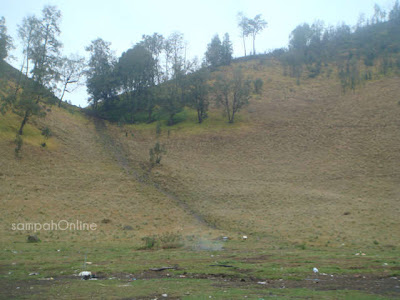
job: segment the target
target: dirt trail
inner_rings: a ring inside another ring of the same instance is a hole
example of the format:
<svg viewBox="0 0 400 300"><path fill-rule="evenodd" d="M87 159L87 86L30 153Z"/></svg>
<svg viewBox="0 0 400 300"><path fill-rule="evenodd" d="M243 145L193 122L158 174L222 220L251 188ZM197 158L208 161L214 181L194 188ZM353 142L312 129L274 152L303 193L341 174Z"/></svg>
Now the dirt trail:
<svg viewBox="0 0 400 300"><path fill-rule="evenodd" d="M124 170L130 176L135 180L144 185L150 186L154 188L163 195L167 197L184 210L188 215L192 216L195 221L200 225L205 226L211 229L217 229L214 225L209 223L203 216L196 212L192 209L183 201L177 196L169 192L164 189L158 184L152 181L150 177L145 174L140 174L132 165L127 157L128 156L125 152L122 146L114 139L109 135L107 131L107 127L104 121L96 117L92 117L93 122L97 133L100 138L100 140L104 147Z"/></svg>

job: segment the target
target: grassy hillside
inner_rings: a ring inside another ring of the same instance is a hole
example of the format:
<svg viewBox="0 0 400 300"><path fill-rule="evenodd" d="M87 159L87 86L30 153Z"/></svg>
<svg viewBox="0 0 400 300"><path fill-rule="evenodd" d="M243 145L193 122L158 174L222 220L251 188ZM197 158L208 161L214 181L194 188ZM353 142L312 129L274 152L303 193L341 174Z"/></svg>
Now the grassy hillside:
<svg viewBox="0 0 400 300"><path fill-rule="evenodd" d="M196 124L194 111L186 110L187 120L171 127L162 126L161 139L167 150L161 165L149 170L149 149L155 145L155 123L119 126L87 116L77 109L50 108L44 119L32 119L24 133L24 144L20 160L15 158L13 140L21 118L11 113L0 116L0 160L1 238L2 247L1 278L5 285L5 298L48 297L137 297L141 299L167 292L174 297L200 297L205 291L217 298L236 299L247 295L256 299L269 294L291 297L338 298L370 297L366 293L384 294L389 297L398 293L389 277L398 275L399 216L400 174L397 169L400 158L399 113L400 77L392 76L368 82L353 93L342 94L340 84L334 77L304 78L298 86L295 79L283 76L281 65L264 59L240 63L248 75L264 80L263 94L253 96L250 105L240 112L235 124L228 124L217 108L213 108L204 124ZM98 224L96 231L39 231L41 244L28 244L25 237L33 231L17 231L12 229L12 223L35 222L47 223L53 220L81 221ZM176 250L139 251L144 236L169 236L180 236L186 247ZM117 279L87 285L71 276L83 268L84 252L88 254L92 270ZM323 266L322 272L338 275L336 281L322 283L320 292L309 282L313 265ZM369 285L381 276L388 279L374 290L351 276L370 273ZM51 128L53 135L47 142L47 147L40 147L44 137L39 133L44 126ZM178 269L152 275L148 268L179 265ZM133 277L140 279L134 289L128 288L122 291L119 285ZM55 282L38 281L27 275L39 269L40 278L55 278ZM332 289L357 289L365 292L350 294L345 291L321 292ZM257 282L270 279L270 290L263 290ZM214 239L224 234L232 239L224 245ZM368 258L353 256L362 249L367 252ZM212 264L234 265L234 268L213 268ZM290 290L282 294L282 280ZM239 241L242 235L250 236L248 242ZM211 253L198 250L207 248Z"/></svg>
<svg viewBox="0 0 400 300"><path fill-rule="evenodd" d="M398 213L399 175L396 166L400 160L398 131L400 123L398 119L399 109L400 79L396 76L370 82L355 92L342 95L337 79L331 78L306 79L299 87L294 79L281 76L280 67L271 63L260 64L258 60L244 64L244 68L255 78L260 77L265 83L262 96L254 96L249 107L241 113L241 119L236 125L216 124L217 115L201 125L194 125L191 120L170 130L169 138L166 127L162 135L168 151L161 167L153 170L151 176L167 189L179 195L192 207L206 217L209 222L218 228L245 234L256 233L302 244L321 245L335 244L367 245L376 242L386 245L397 245L400 238L389 229L399 227ZM125 138L123 130L114 130L115 137L120 131L120 141L130 153L130 158L138 166L147 159L147 151L154 143L150 129L146 130L133 126L128 128L136 133L134 138Z"/></svg>

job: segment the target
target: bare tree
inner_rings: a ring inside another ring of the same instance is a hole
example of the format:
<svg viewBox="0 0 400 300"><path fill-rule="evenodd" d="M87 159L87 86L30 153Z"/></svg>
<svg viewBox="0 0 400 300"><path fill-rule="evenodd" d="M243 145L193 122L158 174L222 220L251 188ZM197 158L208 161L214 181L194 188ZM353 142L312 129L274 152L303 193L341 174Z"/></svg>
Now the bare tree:
<svg viewBox="0 0 400 300"><path fill-rule="evenodd" d="M250 33L249 19L248 18L244 16L243 12L239 12L237 16L238 20L238 24L243 43L244 50L244 54L246 57L246 37L248 37Z"/></svg>
<svg viewBox="0 0 400 300"><path fill-rule="evenodd" d="M263 19L261 14L259 14L255 16L254 19L249 19L248 22L248 32L250 36L251 34L253 41L253 55L257 54L256 53L255 46L255 41L256 35L262 31L267 25L268 23Z"/></svg>
<svg viewBox="0 0 400 300"><path fill-rule="evenodd" d="M65 93L69 93L73 91L81 84L81 80L83 76L84 72L85 64L85 59L76 55L68 57L64 57L60 59L59 66L58 75L62 86L61 91L62 89L61 95L59 101L58 107L60 107L65 95Z"/></svg>

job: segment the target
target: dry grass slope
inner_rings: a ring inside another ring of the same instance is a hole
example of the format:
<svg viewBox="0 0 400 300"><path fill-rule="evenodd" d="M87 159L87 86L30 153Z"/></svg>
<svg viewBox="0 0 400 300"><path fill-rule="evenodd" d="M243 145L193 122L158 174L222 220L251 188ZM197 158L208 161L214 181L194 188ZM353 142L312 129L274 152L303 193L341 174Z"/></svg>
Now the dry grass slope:
<svg viewBox="0 0 400 300"><path fill-rule="evenodd" d="M301 244L318 245L368 245L376 241L384 246L397 245L400 241L400 236L396 234L399 223L400 174L397 169L400 161L399 110L400 79L396 76L369 82L355 91L343 95L337 81L333 78L304 79L299 87L294 79L281 76L282 70L274 63L261 64L255 61L243 65L247 73L264 80L264 90L262 96L254 96L252 103L242 114L242 121L233 128L221 127L218 132L207 129L207 124L198 126L196 130L182 126L180 130L172 131L169 137L164 129L164 141L169 152L163 160L163 165L152 172L152 177L166 188L179 195L192 207L220 229L247 234L255 233ZM154 137L141 127L132 127L136 138L128 139L120 131L120 140L131 152L131 158L139 167L147 158L147 151L154 143Z"/></svg>
<svg viewBox="0 0 400 300"><path fill-rule="evenodd" d="M355 92L343 95L336 80L331 78L304 79L298 87L294 79L282 76L281 66L271 62L250 61L242 64L247 74L264 80L263 94L254 96L249 107L241 112L236 124L228 125L216 110L212 111L209 119L200 125L187 121L170 128L163 128L162 139L168 151L160 166L153 169L149 176L166 191L176 196L195 212L221 231L216 231L196 221L192 214L176 201L151 185L141 183L133 176L127 176L127 168L142 175L147 173L148 150L154 145L155 124L119 127L107 123L107 133L124 154L123 163L109 148L97 131L92 120L77 112L73 114L54 107L46 118L37 120L27 129L22 159L15 160L13 150L13 129L18 123L17 116L7 115L0 120L0 196L2 210L6 212L2 217L2 239L9 241L20 239L20 233L11 230L11 222L47 222L51 220L79 220L98 223L99 229L95 232L41 232L41 239L92 240L126 240L139 241L142 236L157 233L176 231L186 234L242 234L266 236L272 239L312 245L370 244L376 241L383 245L399 245L400 181L399 163L400 159L400 129L399 112L400 78L389 77L369 82ZM40 148L40 127L49 126L54 134L47 148ZM133 231L122 230L125 225L133 226ZM108 218L110 223L101 223Z"/></svg>

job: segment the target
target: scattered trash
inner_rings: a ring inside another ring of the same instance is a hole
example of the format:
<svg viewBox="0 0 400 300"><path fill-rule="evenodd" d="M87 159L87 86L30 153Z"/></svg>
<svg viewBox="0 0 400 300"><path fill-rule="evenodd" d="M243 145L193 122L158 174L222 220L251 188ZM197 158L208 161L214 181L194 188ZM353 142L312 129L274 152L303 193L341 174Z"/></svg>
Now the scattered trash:
<svg viewBox="0 0 400 300"><path fill-rule="evenodd" d="M248 236L247 238L247 235L245 235L241 238L244 240L247 240Z"/></svg>
<svg viewBox="0 0 400 300"><path fill-rule="evenodd" d="M93 263L91 262L86 262L86 264L91 265Z"/></svg>
<svg viewBox="0 0 400 300"><path fill-rule="evenodd" d="M260 281L256 283L259 283L257 284L265 285L268 283L264 281Z"/></svg>
<svg viewBox="0 0 400 300"><path fill-rule="evenodd" d="M313 271L315 274L319 273L319 270L315 267L314 266Z"/></svg>
<svg viewBox="0 0 400 300"><path fill-rule="evenodd" d="M362 255L360 256L365 256L366 254L362 252L359 252L355 254L357 256Z"/></svg>
<svg viewBox="0 0 400 300"><path fill-rule="evenodd" d="M39 275L39 273L37 272L33 272L28 274L30 275L28 276L32 276Z"/></svg>
<svg viewBox="0 0 400 300"><path fill-rule="evenodd" d="M16 289L20 289L20 287L16 287Z"/></svg>
<svg viewBox="0 0 400 300"><path fill-rule="evenodd" d="M225 242L230 238L226 236L225 236L221 238L223 239L222 240Z"/></svg>
<svg viewBox="0 0 400 300"><path fill-rule="evenodd" d="M62 250L58 249L57 248L57 252L60 252Z"/></svg>
<svg viewBox="0 0 400 300"><path fill-rule="evenodd" d="M180 278L186 278L186 276L184 275L179 275Z"/></svg>
<svg viewBox="0 0 400 300"><path fill-rule="evenodd" d="M83 271L79 273L79 277L80 276L82 280L87 280L91 278L92 277L92 273L89 271Z"/></svg>
<svg viewBox="0 0 400 300"><path fill-rule="evenodd" d="M54 280L54 278L52 277L48 277L50 278L39 278L39 280L44 280L49 281L50 280Z"/></svg>
<svg viewBox="0 0 400 300"><path fill-rule="evenodd" d="M168 297L168 294L162 294L162 297Z"/></svg>
<svg viewBox="0 0 400 300"><path fill-rule="evenodd" d="M388 266L388 263L383 263L383 266Z"/></svg>
<svg viewBox="0 0 400 300"><path fill-rule="evenodd" d="M12 253L17 254L18 252L19 251L12 250Z"/></svg>

